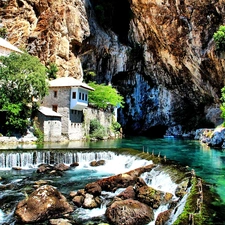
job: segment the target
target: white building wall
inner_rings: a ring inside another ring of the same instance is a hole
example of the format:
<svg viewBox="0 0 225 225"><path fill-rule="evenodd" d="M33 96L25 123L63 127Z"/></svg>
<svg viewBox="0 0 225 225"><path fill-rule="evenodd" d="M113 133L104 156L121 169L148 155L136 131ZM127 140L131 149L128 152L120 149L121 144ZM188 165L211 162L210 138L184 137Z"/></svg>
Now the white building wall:
<svg viewBox="0 0 225 225"><path fill-rule="evenodd" d="M0 47L0 56L8 56L12 51L8 49L1 46Z"/></svg>
<svg viewBox="0 0 225 225"><path fill-rule="evenodd" d="M56 141L60 141L61 139L61 121L53 120L49 120L44 122L44 141L52 141L52 142Z"/></svg>

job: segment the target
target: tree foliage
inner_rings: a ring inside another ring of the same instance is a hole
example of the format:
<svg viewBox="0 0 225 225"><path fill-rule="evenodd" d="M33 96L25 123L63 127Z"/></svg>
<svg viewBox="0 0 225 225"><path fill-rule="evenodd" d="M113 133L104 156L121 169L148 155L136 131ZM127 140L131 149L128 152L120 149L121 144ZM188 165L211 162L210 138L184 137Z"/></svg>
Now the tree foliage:
<svg viewBox="0 0 225 225"><path fill-rule="evenodd" d="M225 49L225 26L221 25L223 26L220 26L218 31L214 33L213 37L216 45L216 49L219 51L224 51Z"/></svg>
<svg viewBox="0 0 225 225"><path fill-rule="evenodd" d="M106 109L109 107L116 107L118 106L123 107L124 101L123 97L119 94L118 93L116 89L109 85L101 84L97 84L94 82L89 83L89 85L95 89L93 92L89 92L89 102L98 108Z"/></svg>
<svg viewBox="0 0 225 225"><path fill-rule="evenodd" d="M28 53L18 54L13 53L8 56L4 56L0 57L0 87L0 109L7 110L7 117L6 128L7 132L11 131L18 132L22 133L26 128L28 122L27 118L31 117L32 110L30 110L35 103L33 99L41 99L47 94L48 90L48 86L46 80L46 68L40 62L38 58L31 56Z"/></svg>
<svg viewBox="0 0 225 225"><path fill-rule="evenodd" d="M51 62L47 67L47 72L46 70L49 79L56 79L58 70L58 68L56 64Z"/></svg>

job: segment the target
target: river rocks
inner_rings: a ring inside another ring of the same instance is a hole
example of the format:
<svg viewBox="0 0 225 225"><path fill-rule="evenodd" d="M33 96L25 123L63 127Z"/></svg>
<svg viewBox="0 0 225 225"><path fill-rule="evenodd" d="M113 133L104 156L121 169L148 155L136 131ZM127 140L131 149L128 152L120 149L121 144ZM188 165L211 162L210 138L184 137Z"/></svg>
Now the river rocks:
<svg viewBox="0 0 225 225"><path fill-rule="evenodd" d="M111 222L116 225L122 225L120 224L127 225L135 225L146 224L153 220L154 218L154 214L152 209L148 206L138 201L130 199L125 199L127 200L116 201L109 206L106 211L106 216L110 221Z"/></svg>
<svg viewBox="0 0 225 225"><path fill-rule="evenodd" d="M60 218L61 219L50 219L50 225L72 225L72 224L68 219L64 219Z"/></svg>
<svg viewBox="0 0 225 225"><path fill-rule="evenodd" d="M98 181L97 182L103 190L108 191L113 191L113 192L119 188L125 188L131 185L134 185L136 182L138 178L142 173L151 171L155 166L154 164L150 164L150 165L138 168L130 171L126 173L120 174L106 178L102 179Z"/></svg>
<svg viewBox="0 0 225 225"><path fill-rule="evenodd" d="M142 202L150 206L155 209L157 209L162 203L165 204L169 202L172 199L173 195L169 193L165 193L161 191L153 189L153 188L146 185L147 186L140 187L137 191L137 199Z"/></svg>
<svg viewBox="0 0 225 225"><path fill-rule="evenodd" d="M73 202L77 207L81 207L83 205L84 201L84 196L80 195L75 195L77 196L74 196L72 200Z"/></svg>
<svg viewBox="0 0 225 225"><path fill-rule="evenodd" d="M206 144L211 147L220 148L225 148L225 128L220 126L215 129L198 129L196 132L195 139L200 140L201 142Z"/></svg>
<svg viewBox="0 0 225 225"><path fill-rule="evenodd" d="M90 164L90 166L97 167L95 166L105 165L105 160L101 160L97 161L92 161Z"/></svg>
<svg viewBox="0 0 225 225"><path fill-rule="evenodd" d="M94 182L92 183L90 183L85 186L85 191L89 193L95 195L93 196L97 196L101 194L102 189L100 185L98 183Z"/></svg>
<svg viewBox="0 0 225 225"><path fill-rule="evenodd" d="M170 217L170 216L172 212L172 210L170 209L168 210L167 210L163 212L162 212L158 215L156 220L155 225L162 225L166 224L166 223Z"/></svg>
<svg viewBox="0 0 225 225"><path fill-rule="evenodd" d="M53 166L52 166L48 164L41 164L38 166L37 173L53 174L58 175L63 175L59 172L62 172L70 169L70 166L68 166L62 163L58 164L57 164Z"/></svg>
<svg viewBox="0 0 225 225"><path fill-rule="evenodd" d="M122 200L129 199L135 199L135 192L133 186L129 186L124 190L126 191L124 191L118 195L116 196L119 198L124 199Z"/></svg>
<svg viewBox="0 0 225 225"><path fill-rule="evenodd" d="M85 196L83 203L83 207L89 209L97 208L100 207L102 201L101 200L98 196L96 197L88 193L86 193Z"/></svg>
<svg viewBox="0 0 225 225"><path fill-rule="evenodd" d="M175 191L175 193L177 197L182 197L180 198L184 197L185 194L187 194L187 189L189 185L189 179L185 179L187 180L182 181L177 187Z"/></svg>
<svg viewBox="0 0 225 225"><path fill-rule="evenodd" d="M61 171L65 171L70 169L70 166L68 166L62 163L58 164L57 163L54 167L55 169Z"/></svg>
<svg viewBox="0 0 225 225"><path fill-rule="evenodd" d="M148 186L140 175L147 171L149 171L156 166L152 164L139 168L135 169L125 173L116 175L93 182L86 185L85 188L80 190L76 192L71 192L70 195L74 204L78 207L81 207L91 209L95 208L100 207L104 197L107 203L107 207L105 215L111 224L118 225L124 224L123 225L147 224L154 219L154 214L153 209L157 209L161 205L165 205L169 203L172 205L176 206L177 202L172 201L173 194L160 191L152 188ZM172 208L164 213L160 214L158 221L158 225L163 221L167 221L172 210ZM112 195L106 195L103 191L111 192L115 192L118 188L126 188L116 196Z"/></svg>
<svg viewBox="0 0 225 225"><path fill-rule="evenodd" d="M25 199L18 203L17 208L16 206L15 214L19 219L21 221L26 223L30 222L34 222L48 219L63 215L64 214L73 211L73 207L68 203L66 199L57 189L52 186L48 185L44 185L39 188L32 193L27 199Z"/></svg>

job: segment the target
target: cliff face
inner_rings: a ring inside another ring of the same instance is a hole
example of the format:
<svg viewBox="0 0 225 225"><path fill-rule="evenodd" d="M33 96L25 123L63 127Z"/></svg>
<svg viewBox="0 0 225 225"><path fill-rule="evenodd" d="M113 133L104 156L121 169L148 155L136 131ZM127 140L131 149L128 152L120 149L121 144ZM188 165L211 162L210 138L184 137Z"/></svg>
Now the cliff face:
<svg viewBox="0 0 225 225"><path fill-rule="evenodd" d="M100 15L94 13L93 7L102 2L94 0L90 4L89 0L58 0L53 1L41 0L5 0L0 2L0 13L3 25L7 28L9 41L20 47L27 48L28 52L39 57L43 63L55 62L59 67L59 76L73 76L81 79L83 75L82 69L86 71L95 71L97 75L95 79L99 82L109 82L116 86L121 94L125 97L126 103L125 108L119 111L119 122L123 125L125 130L144 132L159 127L163 130L176 125L181 125L187 128L192 127L197 124L201 126L208 107L218 104L220 96L220 89L225 85L223 77L225 66L224 59L218 57L215 53L215 47L212 37L214 32L224 23L225 15L224 0L140 0L114 0L107 1L116 6L111 10L117 12L111 16L112 21L111 25L104 23L98 24L96 18ZM133 13L128 20L129 10Z"/></svg>

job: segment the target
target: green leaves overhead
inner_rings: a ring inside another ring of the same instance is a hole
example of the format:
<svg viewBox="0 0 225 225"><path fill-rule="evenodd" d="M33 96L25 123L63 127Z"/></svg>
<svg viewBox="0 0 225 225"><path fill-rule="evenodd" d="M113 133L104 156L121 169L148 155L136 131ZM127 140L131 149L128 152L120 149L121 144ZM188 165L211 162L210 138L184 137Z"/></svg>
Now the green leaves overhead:
<svg viewBox="0 0 225 225"><path fill-rule="evenodd" d="M118 93L116 89L109 85L101 84L97 84L94 82L92 82L88 84L96 90L92 92L89 92L89 102L98 108L106 109L107 108L112 106L114 107L118 106L123 107L124 102L123 97L119 94Z"/></svg>
<svg viewBox="0 0 225 225"><path fill-rule="evenodd" d="M13 53L6 57L0 57L1 64L0 69L0 78L1 86L4 96L5 94L9 101L15 103L26 101L24 102L32 102L32 98L38 98L42 99L46 95L48 88L46 81L46 68L40 63L39 58L33 57L26 53L18 54ZM0 104L1 107L1 101Z"/></svg>

